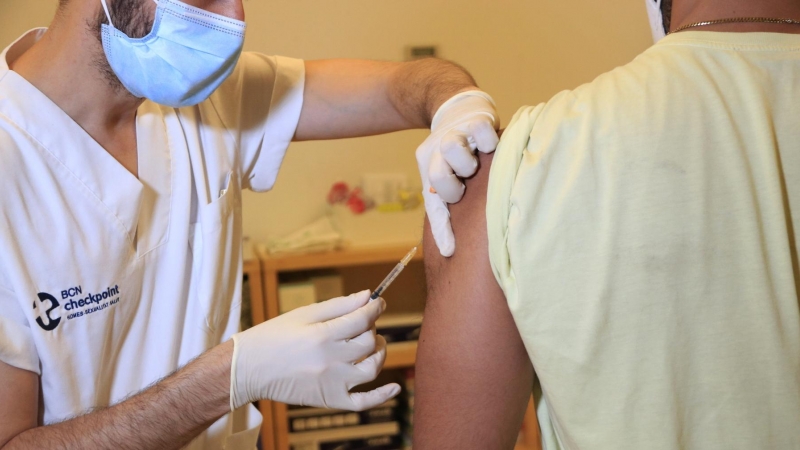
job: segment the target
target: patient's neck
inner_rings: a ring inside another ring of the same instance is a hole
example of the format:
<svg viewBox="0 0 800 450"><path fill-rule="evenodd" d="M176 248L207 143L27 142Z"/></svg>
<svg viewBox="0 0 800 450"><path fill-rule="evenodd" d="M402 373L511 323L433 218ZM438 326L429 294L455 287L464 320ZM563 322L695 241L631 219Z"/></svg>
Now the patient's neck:
<svg viewBox="0 0 800 450"><path fill-rule="evenodd" d="M796 0L673 0L671 26L672 30L684 25L697 22L727 18L744 17L786 18L800 21L800 3ZM767 32L800 34L800 25L796 25L753 23L733 23L705 26L694 30L734 32Z"/></svg>

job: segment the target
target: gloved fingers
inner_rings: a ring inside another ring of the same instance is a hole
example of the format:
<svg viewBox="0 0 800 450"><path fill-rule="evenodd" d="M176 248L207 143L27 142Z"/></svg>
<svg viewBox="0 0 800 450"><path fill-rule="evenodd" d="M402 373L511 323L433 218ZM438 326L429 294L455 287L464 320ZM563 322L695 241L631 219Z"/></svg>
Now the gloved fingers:
<svg viewBox="0 0 800 450"><path fill-rule="evenodd" d="M455 246L455 240L450 221L450 216L448 208L445 202L436 194L430 192L429 189L423 189L423 195L427 216L430 224L434 240L442 256L449 257L454 254Z"/></svg>
<svg viewBox="0 0 800 450"><path fill-rule="evenodd" d="M367 290L344 297L340 297L311 305L302 309L310 323L329 321L357 311L369 302L370 292L368 289Z"/></svg>
<svg viewBox="0 0 800 450"><path fill-rule="evenodd" d="M400 386L396 383L390 383L374 390L368 392L358 393L351 393L350 395L351 409L354 411L362 411L373 408L380 405L397 396L401 391Z"/></svg>
<svg viewBox="0 0 800 450"><path fill-rule="evenodd" d="M470 123L470 135L478 150L484 153L490 153L495 151L499 143L499 138L493 122L487 116L486 119L477 120Z"/></svg>
<svg viewBox="0 0 800 450"><path fill-rule="evenodd" d="M378 346L378 337L373 326L373 328L346 342L343 342L344 348L343 352L348 362L355 363L363 360L369 356L375 353Z"/></svg>
<svg viewBox="0 0 800 450"><path fill-rule="evenodd" d="M384 337L376 334L375 341L375 347L373 352L369 356L353 366L354 370L353 375L348 378L348 389L374 380L378 375L382 369L385 362L387 351L387 345Z"/></svg>
<svg viewBox="0 0 800 450"><path fill-rule="evenodd" d="M350 313L331 320L325 323L333 339L341 340L352 339L371 329L386 307L385 301L380 297L374 301L370 302L358 309Z"/></svg>
<svg viewBox="0 0 800 450"><path fill-rule="evenodd" d="M474 147L471 146L467 134L454 129L447 133L442 139L440 148L443 158L456 174L460 177L465 178L474 175L478 166L478 162L474 154Z"/></svg>
<svg viewBox="0 0 800 450"><path fill-rule="evenodd" d="M441 199L448 203L455 203L461 200L465 191L465 187L463 183L453 172L453 170L441 153L437 152L432 155L429 168L429 182Z"/></svg>

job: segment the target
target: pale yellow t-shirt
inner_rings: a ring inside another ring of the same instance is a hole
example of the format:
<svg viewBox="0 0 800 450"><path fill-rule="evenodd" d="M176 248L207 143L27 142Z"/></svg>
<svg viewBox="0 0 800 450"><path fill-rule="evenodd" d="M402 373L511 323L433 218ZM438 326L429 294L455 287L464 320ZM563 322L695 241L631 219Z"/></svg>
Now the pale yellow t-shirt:
<svg viewBox="0 0 800 450"><path fill-rule="evenodd" d="M679 449L800 449L800 314L798 306L799 266L795 230L800 230L800 35L695 31L671 35L631 62L573 91L561 93L545 104L520 110L502 140L491 169L487 213L492 264L540 381L539 412L546 449L636 450Z"/></svg>

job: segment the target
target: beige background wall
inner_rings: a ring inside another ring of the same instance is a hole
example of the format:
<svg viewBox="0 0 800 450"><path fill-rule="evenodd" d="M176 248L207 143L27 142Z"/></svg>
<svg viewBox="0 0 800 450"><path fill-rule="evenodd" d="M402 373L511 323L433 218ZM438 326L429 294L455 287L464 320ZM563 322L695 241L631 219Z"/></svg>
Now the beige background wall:
<svg viewBox="0 0 800 450"><path fill-rule="evenodd" d="M599 74L629 61L652 43L642 0L245 0L248 24L247 49L308 59L345 57L402 60L408 45L436 45L442 57L456 61L469 69L482 87L495 97L505 125L519 106L545 101L557 92L589 81ZM386 136L333 142L295 144L291 147L275 189L267 194L245 193L245 234L261 241L287 233L322 215L325 210L324 196L332 183L341 180L357 185L363 173L407 173L411 179L418 180L413 152L426 134L420 130ZM0 0L0 41L3 47L28 28L47 25L57 4L57 0ZM419 234L417 217L401 220L383 215L349 223L349 235L357 242L362 236L380 234L385 241L405 241Z"/></svg>

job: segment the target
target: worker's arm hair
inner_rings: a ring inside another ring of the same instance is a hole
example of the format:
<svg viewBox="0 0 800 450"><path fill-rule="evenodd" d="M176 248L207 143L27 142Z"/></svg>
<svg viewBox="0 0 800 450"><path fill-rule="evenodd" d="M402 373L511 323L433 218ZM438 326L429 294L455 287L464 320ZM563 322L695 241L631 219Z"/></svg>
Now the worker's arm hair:
<svg viewBox="0 0 800 450"><path fill-rule="evenodd" d="M304 100L295 140L333 139L373 135L408 129L429 127L436 110L449 98L460 92L476 88L476 82L467 71L456 64L439 59L430 58L411 62L387 62L341 59L306 61Z"/></svg>
<svg viewBox="0 0 800 450"><path fill-rule="evenodd" d="M183 447L215 421L230 411L229 396L231 361L233 346L230 341L211 350L160 382L120 403L104 408L53 425L38 426L39 392L39 380L36 374L0 363L0 425L0 450L41 448L54 449L177 449Z"/></svg>
<svg viewBox="0 0 800 450"><path fill-rule="evenodd" d="M451 206L451 217L458 246L452 258L441 257L435 245L427 221L425 228L425 260L428 288L428 296L417 360L413 449L501 450L514 448L531 392L533 380L533 369L501 289L494 278L489 261L485 210L490 156L481 156L482 167L474 179L468 181L465 197L460 203Z"/></svg>

